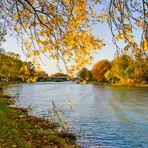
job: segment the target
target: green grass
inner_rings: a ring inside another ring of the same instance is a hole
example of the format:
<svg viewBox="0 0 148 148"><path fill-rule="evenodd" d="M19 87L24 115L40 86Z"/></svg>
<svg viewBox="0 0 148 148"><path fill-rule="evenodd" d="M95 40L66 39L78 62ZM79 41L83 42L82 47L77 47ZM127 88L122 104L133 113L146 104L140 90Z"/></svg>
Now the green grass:
<svg viewBox="0 0 148 148"><path fill-rule="evenodd" d="M40 118L37 118L33 116L29 116L25 110L24 109L12 108L8 106L13 102L9 99L4 97L5 96L0 95L0 147L3 148L11 148L15 147L22 148L34 148L39 147L52 148L56 147L63 148L68 148L79 147L73 143L75 139L74 136L72 140L72 138L67 136L63 137L61 133L55 132L56 127L55 124L51 123L50 122Z"/></svg>

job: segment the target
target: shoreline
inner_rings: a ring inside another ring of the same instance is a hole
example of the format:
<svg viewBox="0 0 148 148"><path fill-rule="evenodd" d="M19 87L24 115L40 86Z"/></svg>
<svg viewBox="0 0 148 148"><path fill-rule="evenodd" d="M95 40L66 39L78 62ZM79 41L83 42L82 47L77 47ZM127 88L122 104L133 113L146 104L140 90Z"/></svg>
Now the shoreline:
<svg viewBox="0 0 148 148"><path fill-rule="evenodd" d="M125 86L130 87L142 87L147 88L148 86L148 84L123 84L117 83L113 84L104 82L90 81L87 81L86 85L87 84L103 85L114 86L122 86L127 87Z"/></svg>
<svg viewBox="0 0 148 148"><path fill-rule="evenodd" d="M28 115L28 113L27 109L13 107L9 106L12 105L16 102L11 97L3 94L1 89L0 92L0 144L2 148L9 147L22 147L26 148L33 147L35 148L40 147L49 147L62 148L66 147L71 148L80 148L80 146L76 145L75 140L76 142L76 136L74 133L66 132L68 131L62 132L58 131L57 124L47 120L43 118L36 117L31 115ZM2 89L4 87L0 85Z"/></svg>
<svg viewBox="0 0 148 148"><path fill-rule="evenodd" d="M115 83L111 84L113 83L102 82L92 81L86 81L86 83L80 82L80 84L88 84L103 85L116 86L120 86L135 87L142 87L147 88L148 86L148 84L129 84ZM22 83L24 82L0 82L0 92L2 89L3 88L10 84L15 84ZM42 82L46 82L48 81L44 81Z"/></svg>

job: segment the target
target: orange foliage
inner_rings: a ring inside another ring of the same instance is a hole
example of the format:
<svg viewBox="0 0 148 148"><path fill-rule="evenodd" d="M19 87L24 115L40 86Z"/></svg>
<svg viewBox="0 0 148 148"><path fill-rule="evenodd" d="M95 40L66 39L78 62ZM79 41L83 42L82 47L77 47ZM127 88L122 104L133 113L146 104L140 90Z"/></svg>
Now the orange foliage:
<svg viewBox="0 0 148 148"><path fill-rule="evenodd" d="M92 72L94 79L96 79L98 81L105 81L105 77L104 74L108 71L106 70L110 69L110 62L106 60L103 60L98 62L93 66L92 71Z"/></svg>

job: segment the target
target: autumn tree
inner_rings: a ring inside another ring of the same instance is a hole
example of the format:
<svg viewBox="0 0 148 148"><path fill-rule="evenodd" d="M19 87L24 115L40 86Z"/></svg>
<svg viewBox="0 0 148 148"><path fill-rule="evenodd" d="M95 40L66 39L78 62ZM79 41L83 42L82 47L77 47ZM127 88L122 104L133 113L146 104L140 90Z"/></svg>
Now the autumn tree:
<svg viewBox="0 0 148 148"><path fill-rule="evenodd" d="M0 81L19 81L30 82L34 82L39 78L47 78L48 76L44 71L38 70L36 66L33 63L29 62L24 62L20 60L20 55L16 54L17 53L1 51L0 54Z"/></svg>
<svg viewBox="0 0 148 148"><path fill-rule="evenodd" d="M4 52L0 52L0 76L1 80L12 81L18 80L19 78L19 71L22 66L22 62L23 63L19 58L18 54L12 53L9 52L9 53L2 51Z"/></svg>
<svg viewBox="0 0 148 148"><path fill-rule="evenodd" d="M113 83L119 83L126 82L127 79L133 79L134 66L135 62L134 64L135 61L129 56L124 54L122 55L118 55L120 56L115 57L111 63L111 69L106 72L105 77L107 80L112 82Z"/></svg>
<svg viewBox="0 0 148 148"><path fill-rule="evenodd" d="M144 58L143 58L141 63L139 60L135 59L130 56L125 54L121 54L114 58L111 63L111 68L105 73L105 77L108 82L115 83L126 84L147 83L148 81L148 63L146 59Z"/></svg>
<svg viewBox="0 0 148 148"><path fill-rule="evenodd" d="M133 66L133 70L134 68L133 73L133 78L135 83L148 83L148 63L146 59L142 59L142 62L138 60L136 60Z"/></svg>
<svg viewBox="0 0 148 148"><path fill-rule="evenodd" d="M98 62L93 66L92 71L93 77L98 81L105 81L106 80L105 77L105 73L108 72L106 71L110 69L110 62L106 60L103 60Z"/></svg>
<svg viewBox="0 0 148 148"><path fill-rule="evenodd" d="M125 46L124 49L127 50L131 49L137 59L140 59L144 57L148 62L148 5L147 0L138 0L140 1L134 0L110 0L108 9L107 10L107 17L106 17L109 24L109 26L113 35L113 41L118 49L122 48L117 45L120 45L116 42L120 41L124 41L125 42ZM140 38L141 35L141 39L138 41L136 41L137 33ZM137 32L138 29L138 34Z"/></svg>
<svg viewBox="0 0 148 148"><path fill-rule="evenodd" d="M79 70L83 65L90 64L93 59L93 55L97 50L101 49L104 45L103 41L97 38L95 38L91 30L91 27L95 20L93 11L94 5L98 4L98 0L89 0L91 1L83 0L22 0L14 0L16 1L8 0L2 0L0 3L1 18L0 21L2 23L3 27L15 31L20 42L27 57L32 59L36 61L39 60L41 55L44 55L50 59L54 59L58 61L63 61L68 72ZM86 59L84 62L84 58Z"/></svg>
<svg viewBox="0 0 148 148"><path fill-rule="evenodd" d="M29 62L27 62L23 63L23 66L21 67L19 73L20 71L20 78L21 78L23 82L27 82L32 83L36 82L36 81L38 78L38 73L35 69L35 67L33 63Z"/></svg>
<svg viewBox="0 0 148 148"><path fill-rule="evenodd" d="M137 59L141 60L144 56L147 61L148 58L147 53L148 47L147 43L148 39L148 21L147 23L148 14L147 10L148 5L146 0L110 0L108 5L105 5L105 9L101 13L97 13L94 8L96 7L103 6L100 0L13 0L0 0L0 9L1 15L0 23L3 28L7 28L7 33L9 29L10 30L15 30L20 43L27 57L32 59L34 62L40 60L41 55L44 55L50 59L54 59L58 62L63 61L68 72L76 71L88 64L90 64L93 59L93 54L104 46L104 43L99 39L95 37L92 32L92 26L97 23L97 21L102 22L107 21L113 35L113 41L117 47L117 49L121 48L117 42L117 41L121 41L125 42L124 50L129 50L129 49L133 52ZM136 41L135 39L137 34L135 32L136 29L141 30L141 41Z"/></svg>

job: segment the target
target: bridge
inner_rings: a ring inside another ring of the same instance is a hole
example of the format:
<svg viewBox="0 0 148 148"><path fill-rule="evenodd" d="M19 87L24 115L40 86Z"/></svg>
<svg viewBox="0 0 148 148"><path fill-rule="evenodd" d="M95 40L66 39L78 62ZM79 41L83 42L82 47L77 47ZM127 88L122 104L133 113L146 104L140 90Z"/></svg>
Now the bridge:
<svg viewBox="0 0 148 148"><path fill-rule="evenodd" d="M67 81L68 79L68 77L66 76L51 76L43 79L39 79L39 81L51 81L58 82Z"/></svg>

